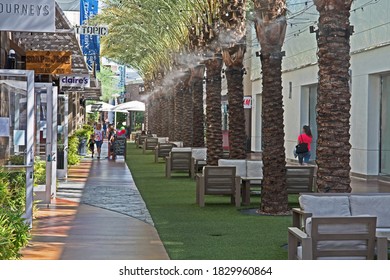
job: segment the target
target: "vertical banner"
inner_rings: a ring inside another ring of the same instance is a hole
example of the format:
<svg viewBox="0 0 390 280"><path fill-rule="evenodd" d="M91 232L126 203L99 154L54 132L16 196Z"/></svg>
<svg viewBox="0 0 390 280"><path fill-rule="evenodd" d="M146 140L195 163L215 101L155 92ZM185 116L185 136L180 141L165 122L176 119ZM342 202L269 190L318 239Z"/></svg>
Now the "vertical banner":
<svg viewBox="0 0 390 280"><path fill-rule="evenodd" d="M124 65L119 65L118 69L119 73L119 77L120 77L118 85L119 91L120 89L120 100L122 104L124 102L125 92L125 88L126 70L126 66Z"/></svg>
<svg viewBox="0 0 390 280"><path fill-rule="evenodd" d="M86 57L86 60L89 70L95 70L100 71L100 36L87 35L83 34L80 37L80 42L84 56ZM98 13L98 0L80 0L80 25L87 25L87 20L92 17Z"/></svg>

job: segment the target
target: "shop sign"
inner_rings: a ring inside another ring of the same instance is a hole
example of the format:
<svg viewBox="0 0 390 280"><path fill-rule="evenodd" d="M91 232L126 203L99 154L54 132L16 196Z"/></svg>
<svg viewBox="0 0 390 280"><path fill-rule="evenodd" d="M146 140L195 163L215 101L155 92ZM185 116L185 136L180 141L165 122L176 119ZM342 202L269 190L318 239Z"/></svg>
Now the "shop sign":
<svg viewBox="0 0 390 280"><path fill-rule="evenodd" d="M77 25L76 24L75 29L76 34L83 34L92 35L103 36L108 35L108 27L106 26L81 26Z"/></svg>
<svg viewBox="0 0 390 280"><path fill-rule="evenodd" d="M58 75L63 74L69 74L72 72L71 61L71 51L26 51L26 70L34 70L36 74Z"/></svg>
<svg viewBox="0 0 390 280"><path fill-rule="evenodd" d="M66 87L81 88L89 88L90 86L90 75L86 74L77 74L75 75L60 75L59 80L60 84L60 88Z"/></svg>
<svg viewBox="0 0 390 280"><path fill-rule="evenodd" d="M55 32L55 0L2 0L0 3L0 30L9 31L34 32Z"/></svg>
<svg viewBox="0 0 390 280"><path fill-rule="evenodd" d="M244 109L251 109L252 107L252 97L250 96L245 96L243 102Z"/></svg>

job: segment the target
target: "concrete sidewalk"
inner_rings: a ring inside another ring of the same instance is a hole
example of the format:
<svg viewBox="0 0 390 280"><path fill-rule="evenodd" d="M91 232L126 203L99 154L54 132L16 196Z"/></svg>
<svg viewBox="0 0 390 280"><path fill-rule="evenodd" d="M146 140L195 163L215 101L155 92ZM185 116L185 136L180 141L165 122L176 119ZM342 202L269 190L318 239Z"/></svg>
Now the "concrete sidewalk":
<svg viewBox="0 0 390 280"><path fill-rule="evenodd" d="M106 143L103 143L101 159L87 157L82 160L81 164L71 169L67 182L62 182L59 187L57 197L48 208L41 208L38 213L38 218L34 220L32 233L33 237L29 246L22 251L23 259L38 259L53 260L57 259L70 260L135 260L140 259L145 260L149 259L160 260L169 258L154 226L149 213L136 187L130 172L123 159L119 157L116 161L106 159L107 151Z"/></svg>

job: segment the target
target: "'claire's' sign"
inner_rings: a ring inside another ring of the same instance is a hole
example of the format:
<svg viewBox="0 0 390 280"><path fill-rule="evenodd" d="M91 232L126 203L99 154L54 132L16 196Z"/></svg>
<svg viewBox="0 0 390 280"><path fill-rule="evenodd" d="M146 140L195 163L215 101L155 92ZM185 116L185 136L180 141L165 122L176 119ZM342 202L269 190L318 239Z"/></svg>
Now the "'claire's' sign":
<svg viewBox="0 0 390 280"><path fill-rule="evenodd" d="M1 0L0 5L0 30L10 31L41 32L55 32L55 0Z"/></svg>
<svg viewBox="0 0 390 280"><path fill-rule="evenodd" d="M60 80L60 88L67 87L85 88L89 88L90 86L90 76L86 74L78 74L76 75L60 75L59 82Z"/></svg>

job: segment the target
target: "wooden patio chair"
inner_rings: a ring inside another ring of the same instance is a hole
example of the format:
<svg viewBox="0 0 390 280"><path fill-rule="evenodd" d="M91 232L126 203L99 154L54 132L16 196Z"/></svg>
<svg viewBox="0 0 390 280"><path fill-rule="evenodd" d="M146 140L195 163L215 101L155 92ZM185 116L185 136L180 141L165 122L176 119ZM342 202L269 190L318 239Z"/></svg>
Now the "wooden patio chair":
<svg viewBox="0 0 390 280"><path fill-rule="evenodd" d="M155 149L155 163L157 163L160 157L164 159L169 156L169 154L174 146L174 144L172 143L158 143L158 144Z"/></svg>
<svg viewBox="0 0 390 280"><path fill-rule="evenodd" d="M145 139L146 139L150 136L145 135L141 135L138 137L137 146L139 148L143 148L143 146Z"/></svg>
<svg viewBox="0 0 390 280"><path fill-rule="evenodd" d="M231 203L234 203L236 207L240 207L241 194L241 190L240 177L236 176L236 167L232 166L204 166L202 174L197 174L196 179L196 203L201 207L205 207L205 195L230 195L231 199Z"/></svg>
<svg viewBox="0 0 390 280"><path fill-rule="evenodd" d="M352 216L348 217L311 217L306 226L306 233L295 227L288 228L288 259L314 260L319 259L347 259L351 260L362 259L374 259L376 250L378 259L387 259L387 237L376 237L376 222L377 218L373 216Z"/></svg>
<svg viewBox="0 0 390 280"><path fill-rule="evenodd" d="M315 166L305 166L294 165L290 166L286 166L286 182L287 190L288 194L295 194L312 192L316 192L315 179L314 181Z"/></svg>
<svg viewBox="0 0 390 280"><path fill-rule="evenodd" d="M171 151L168 157L166 157L166 177L170 179L172 171L188 171L189 177L192 177L191 163L192 157L192 152L190 151Z"/></svg>
<svg viewBox="0 0 390 280"><path fill-rule="evenodd" d="M144 140L143 147L143 153L144 155L147 150L154 151L156 147L158 144L158 138L154 138L150 137Z"/></svg>

